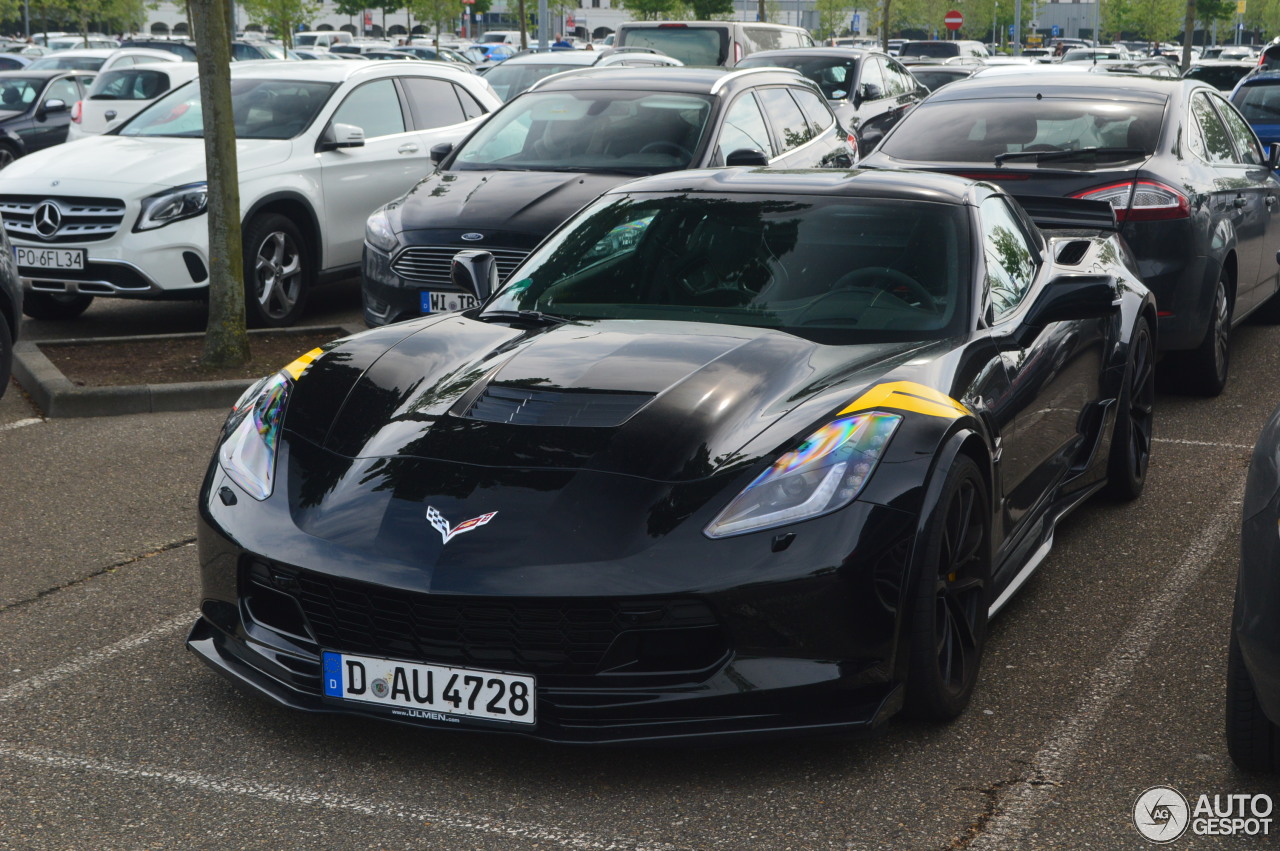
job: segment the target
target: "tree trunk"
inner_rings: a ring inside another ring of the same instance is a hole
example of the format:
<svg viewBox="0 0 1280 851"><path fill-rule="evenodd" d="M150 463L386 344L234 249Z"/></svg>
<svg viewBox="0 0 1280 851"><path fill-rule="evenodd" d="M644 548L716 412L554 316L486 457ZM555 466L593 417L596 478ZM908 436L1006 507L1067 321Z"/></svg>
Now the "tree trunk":
<svg viewBox="0 0 1280 851"><path fill-rule="evenodd" d="M249 345L245 322L244 268L242 250L236 143L230 84L230 34L227 27L227 0L190 0L197 47L198 78L204 121L204 140L208 196L209 278L208 321L201 365L209 368L244 365L249 359Z"/></svg>
<svg viewBox="0 0 1280 851"><path fill-rule="evenodd" d="M1181 70L1184 74L1190 66L1192 42L1194 38L1196 10L1196 0L1186 0L1186 13L1184 23L1184 37L1181 62Z"/></svg>
<svg viewBox="0 0 1280 851"><path fill-rule="evenodd" d="M522 51L528 48L527 30L527 20L525 0L518 0L518 9L520 25L520 45Z"/></svg>
<svg viewBox="0 0 1280 851"><path fill-rule="evenodd" d="M891 0L883 0L881 28L881 49L888 55L888 41L890 14L890 6Z"/></svg>

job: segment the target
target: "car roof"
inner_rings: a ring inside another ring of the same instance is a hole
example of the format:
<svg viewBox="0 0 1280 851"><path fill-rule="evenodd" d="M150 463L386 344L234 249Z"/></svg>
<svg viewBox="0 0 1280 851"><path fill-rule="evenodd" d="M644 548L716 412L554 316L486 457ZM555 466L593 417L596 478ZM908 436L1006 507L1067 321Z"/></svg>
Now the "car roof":
<svg viewBox="0 0 1280 851"><path fill-rule="evenodd" d="M595 64L601 55L594 51L562 50L555 51L532 53L520 53L504 61L503 65L522 65L526 64L537 65L551 64L556 65L576 65L589 66Z"/></svg>
<svg viewBox="0 0 1280 851"><path fill-rule="evenodd" d="M80 48L80 49L57 51L38 58L62 59L68 57L107 58L117 53L121 48Z"/></svg>
<svg viewBox="0 0 1280 851"><path fill-rule="evenodd" d="M886 55L877 51L870 51L864 48L824 46L754 51L744 59L775 58L794 56L805 58L825 57L842 58L861 58L871 52L875 52L882 56Z"/></svg>
<svg viewBox="0 0 1280 851"><path fill-rule="evenodd" d="M1084 69L1063 70L1059 73L1039 73L1027 78L1017 75L979 75L949 85L930 96L930 102L957 100L986 100L1003 97L1029 97L1051 89L1054 96L1073 96L1094 99L1136 100L1162 104L1168 101L1173 88L1197 87L1212 90L1207 84L1199 81L1176 78L1159 78L1139 75L1114 77L1089 73ZM1030 66L996 66L996 70L1010 69L1025 72Z"/></svg>
<svg viewBox="0 0 1280 851"><path fill-rule="evenodd" d="M287 60L262 60L247 62L234 62L231 66L232 77L239 79L270 79L336 83L340 84L350 79L365 76L378 76L380 68L393 68L397 74L411 74L429 76L452 76L462 80L478 80L469 70L454 68L451 64L431 62L406 62L402 60L376 60L361 62L352 62L341 60L317 60L304 62Z"/></svg>
<svg viewBox="0 0 1280 851"><path fill-rule="evenodd" d="M16 69L7 71L0 71L0 79L9 78L20 78L24 79L39 78L46 79L63 76L77 76L94 77L97 73L87 71L67 69L40 69L36 70L24 69Z"/></svg>
<svg viewBox="0 0 1280 851"><path fill-rule="evenodd" d="M1271 85L1280 84L1280 71L1265 71L1245 77L1240 82L1241 87L1256 85Z"/></svg>
<svg viewBox="0 0 1280 851"><path fill-rule="evenodd" d="M716 193L818 195L845 197L864 197L958 204L966 204L977 181L948 174L884 169L856 170L813 169L805 170L776 170L765 168L715 168L666 173L643 178L616 187L605 194L619 194L631 192L701 192Z"/></svg>
<svg viewBox="0 0 1280 851"><path fill-rule="evenodd" d="M538 82L533 88L542 91L581 89L589 82L606 80L609 88L640 90L657 89L674 92L710 94L739 78L749 75L761 82L787 82L808 81L795 71L773 67L739 70L682 66L666 66L645 68L628 66L611 66L607 67L592 67L548 77Z"/></svg>

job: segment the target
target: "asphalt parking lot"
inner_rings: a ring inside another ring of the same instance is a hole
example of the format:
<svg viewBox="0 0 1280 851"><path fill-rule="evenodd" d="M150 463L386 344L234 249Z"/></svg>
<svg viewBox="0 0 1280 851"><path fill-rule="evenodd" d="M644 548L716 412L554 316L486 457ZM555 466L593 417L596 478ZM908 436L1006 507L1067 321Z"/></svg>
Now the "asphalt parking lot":
<svg viewBox="0 0 1280 851"><path fill-rule="evenodd" d="M792 741L707 750L603 750L554 747L510 737L459 734L289 713L242 696L187 652L182 643L198 602L194 525L195 497L223 411L45 421L15 386L0 402L0 797L0 848L665 849L1136 849L1149 846L1132 825L1134 801L1148 786L1171 785L1187 796L1265 793L1280 801L1280 781L1243 776L1228 761L1222 727L1227 630L1237 557L1240 502L1249 454L1258 430L1280 399L1280 326L1245 325L1235 336L1230 387L1214 401L1163 394L1158 398L1157 440L1145 497L1129 506L1090 501L1061 526L1051 557L993 624L979 687L968 713L947 727L895 720L877 739ZM25 326L25 338L200 330L204 315L197 305L96 304L77 322ZM340 286L321 301L303 323L359 322L357 290ZM1251 849L1280 844L1272 837L1188 835L1173 848Z"/></svg>

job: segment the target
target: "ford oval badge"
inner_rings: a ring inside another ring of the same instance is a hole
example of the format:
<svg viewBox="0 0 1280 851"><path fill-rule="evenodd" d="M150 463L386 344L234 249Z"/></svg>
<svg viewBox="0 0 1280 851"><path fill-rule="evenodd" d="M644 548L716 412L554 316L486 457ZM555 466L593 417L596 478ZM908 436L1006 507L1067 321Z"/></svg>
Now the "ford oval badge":
<svg viewBox="0 0 1280 851"><path fill-rule="evenodd" d="M471 232L473 233L466 233L462 234L461 239L468 241L478 241L483 239L485 235L478 233Z"/></svg>

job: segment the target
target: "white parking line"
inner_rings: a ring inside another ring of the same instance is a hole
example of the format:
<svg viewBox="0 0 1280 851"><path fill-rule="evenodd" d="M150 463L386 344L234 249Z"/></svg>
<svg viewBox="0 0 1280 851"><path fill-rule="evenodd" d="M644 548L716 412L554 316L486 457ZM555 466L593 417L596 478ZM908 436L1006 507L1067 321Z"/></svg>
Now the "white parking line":
<svg viewBox="0 0 1280 851"><path fill-rule="evenodd" d="M590 851L609 851L613 849L631 849L635 851L673 851L677 847L666 843L599 837L585 832L565 830L536 824L488 819L452 810L420 808L414 805L338 794L332 792L262 783L157 767L140 766L106 760L82 758L50 750L17 747L10 744L0 744L0 757L54 769L85 773L98 777L108 775L130 780L157 782L207 793L249 797L290 806L307 806L381 818L393 818L441 829L483 833L514 840L546 842L568 848Z"/></svg>
<svg viewBox="0 0 1280 851"><path fill-rule="evenodd" d="M120 654L181 629L190 627L200 614L193 610L166 621L148 630L90 653L0 690L0 705L20 699L32 692L106 661Z"/></svg>
<svg viewBox="0 0 1280 851"><path fill-rule="evenodd" d="M46 421L40 418L28 418L9 423L0 425L0 431L6 431L42 423Z"/></svg>
<svg viewBox="0 0 1280 851"><path fill-rule="evenodd" d="M1092 735L1116 698L1130 685L1140 662L1146 657L1157 634L1169 625L1176 608L1205 571L1214 553L1234 527L1234 520L1240 509L1238 492L1218 507L1200 537L1191 543L1157 595L1144 604L1134 622L1121 638L1103 665L1094 672L1077 712L1061 723L1031 761L1029 772L1000 797L998 813L968 847L972 851L1017 848L1028 828L1035 823L1037 814L1074 767L1079 751Z"/></svg>
<svg viewBox="0 0 1280 851"><path fill-rule="evenodd" d="M1153 443L1166 443L1227 449L1252 451L1254 447L1251 445L1183 439L1165 438L1154 438Z"/></svg>

